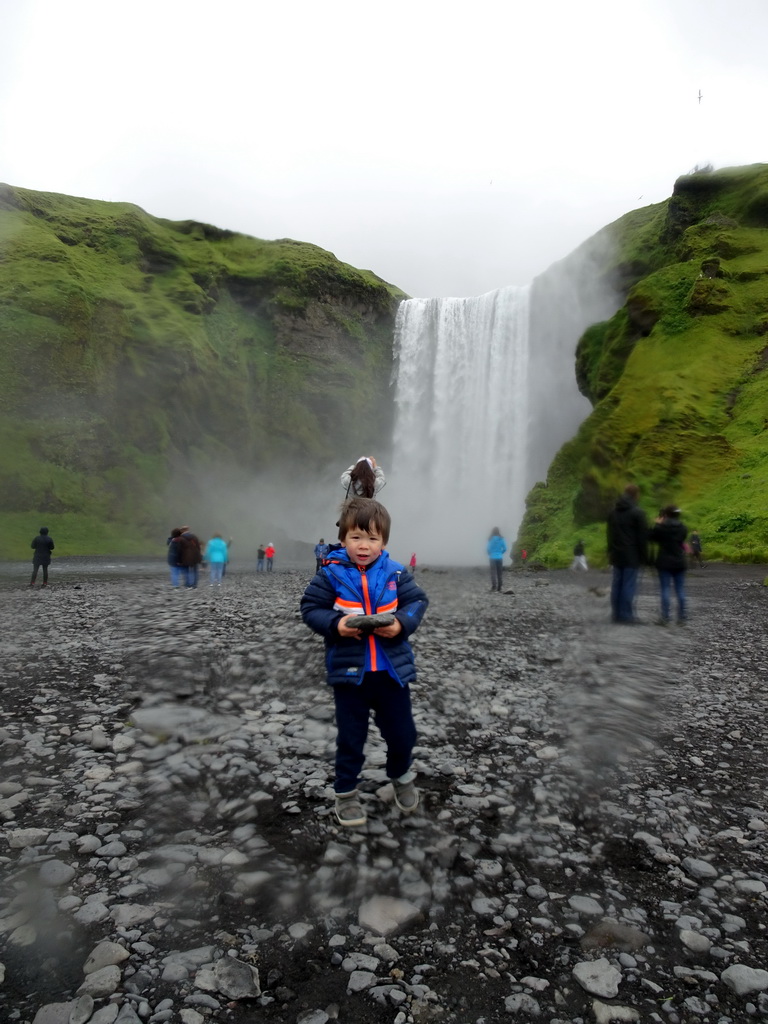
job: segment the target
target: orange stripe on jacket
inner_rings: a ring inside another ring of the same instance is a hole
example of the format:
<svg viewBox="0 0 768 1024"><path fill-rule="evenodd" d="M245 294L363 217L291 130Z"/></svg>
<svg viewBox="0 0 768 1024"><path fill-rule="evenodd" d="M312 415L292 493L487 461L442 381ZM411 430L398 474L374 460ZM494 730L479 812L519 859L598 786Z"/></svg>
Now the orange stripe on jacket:
<svg viewBox="0 0 768 1024"><path fill-rule="evenodd" d="M377 649L374 635L370 633L368 640L371 664L370 671L374 672L378 671L377 654ZM361 576L365 608L365 614L372 614L372 608L366 573L362 572Z"/></svg>

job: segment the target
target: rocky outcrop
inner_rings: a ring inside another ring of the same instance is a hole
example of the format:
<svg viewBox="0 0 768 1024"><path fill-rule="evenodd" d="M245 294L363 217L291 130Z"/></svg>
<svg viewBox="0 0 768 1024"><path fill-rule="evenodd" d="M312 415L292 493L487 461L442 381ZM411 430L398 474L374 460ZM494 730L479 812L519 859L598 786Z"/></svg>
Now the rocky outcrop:
<svg viewBox="0 0 768 1024"><path fill-rule="evenodd" d="M686 521L707 536L711 557L768 561L768 420L768 374L764 357L768 284L768 230L760 219L768 194L768 165L713 172L709 170L679 178L670 201L629 214L609 228L618 249L615 272L603 267L602 272L622 284L626 301L609 321L591 326L577 344L576 374L579 387L594 405L594 411L554 459L546 480L531 491L517 544L550 564L568 564L575 540L581 538L604 560L604 518L627 481L638 482L649 515L671 501L684 508Z"/></svg>
<svg viewBox="0 0 768 1024"><path fill-rule="evenodd" d="M390 393L393 317L402 294L369 272L357 270L315 246L290 240L268 242L190 221L176 223L160 220L129 204L105 203L0 186L0 233L4 271L0 289L0 333L3 365L0 424L0 514L10 518L0 549L18 523L57 516L65 517L71 553L91 550L76 535L100 533L102 550L137 551L166 528L168 490L186 493L193 507L203 481L229 470L245 476L308 459L321 465L354 437L357 445L379 450L391 432L392 403Z"/></svg>

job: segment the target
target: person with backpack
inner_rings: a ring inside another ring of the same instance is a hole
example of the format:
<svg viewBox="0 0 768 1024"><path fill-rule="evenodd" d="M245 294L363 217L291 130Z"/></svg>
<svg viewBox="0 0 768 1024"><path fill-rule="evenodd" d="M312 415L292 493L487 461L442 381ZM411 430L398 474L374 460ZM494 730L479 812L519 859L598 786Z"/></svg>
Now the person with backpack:
<svg viewBox="0 0 768 1024"><path fill-rule="evenodd" d="M182 526L179 541L179 565L183 568L186 579L185 587L193 589L197 587L200 562L202 562L202 551L201 544L197 536L192 533L189 526Z"/></svg>
<svg viewBox="0 0 768 1024"><path fill-rule="evenodd" d="M182 532L180 528L173 528L170 535L167 540L167 562L169 566L171 586L175 589L179 588L182 572L182 568L180 564L181 547L180 540Z"/></svg>

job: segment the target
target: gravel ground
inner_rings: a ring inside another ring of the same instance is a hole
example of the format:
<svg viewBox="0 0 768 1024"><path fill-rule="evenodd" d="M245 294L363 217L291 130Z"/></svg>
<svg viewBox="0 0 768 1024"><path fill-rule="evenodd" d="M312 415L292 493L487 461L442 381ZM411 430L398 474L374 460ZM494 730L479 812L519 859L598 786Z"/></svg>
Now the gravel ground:
<svg viewBox="0 0 768 1024"><path fill-rule="evenodd" d="M0 1019L45 1024L230 1021L364 1024L645 1021L732 1024L768 1017L766 731L766 566L712 566L690 573L691 620L687 628L656 628L657 598L652 575L643 580L638 612L648 625L610 626L606 573L507 571L505 593L492 595L484 570L419 571L432 603L414 643L420 676L414 695L421 808L408 818L396 811L383 770L384 750L373 729L363 786L370 822L363 829L340 829L331 813L333 706L323 680L321 641L303 626L296 607L309 575L294 568L261 575L232 571L221 587L171 592L160 566L98 567L54 562L48 590L21 587L21 570L0 589L2 692L0 727Z"/></svg>

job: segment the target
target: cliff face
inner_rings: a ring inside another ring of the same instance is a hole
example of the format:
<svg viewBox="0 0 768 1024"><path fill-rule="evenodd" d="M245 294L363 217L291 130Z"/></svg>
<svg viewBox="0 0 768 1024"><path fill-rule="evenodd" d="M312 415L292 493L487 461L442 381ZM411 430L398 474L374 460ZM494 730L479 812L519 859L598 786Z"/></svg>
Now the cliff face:
<svg viewBox="0 0 768 1024"><path fill-rule="evenodd" d="M768 562L768 165L697 173L679 179L668 202L633 212L605 229L615 243L619 260L601 269L624 294L626 300L611 319L588 329L579 342L576 367L579 386L595 407L575 438L561 449L550 467L546 483L537 484L529 495L518 542L551 565L568 563L574 540L583 536L595 562L604 561L604 521L618 494L629 480L640 484L643 505L651 516L670 501L680 505L689 528L699 528L711 557Z"/></svg>
<svg viewBox="0 0 768 1024"><path fill-rule="evenodd" d="M3 518L0 555L19 557L19 539L37 528L40 516L69 538L65 551L145 551L148 539L167 529L168 489L195 491L204 475L228 470L248 476L279 465L333 462L350 455L349 446L379 451L391 434L392 400L389 392L394 314L402 293L366 271L356 270L315 246L288 240L266 242L198 223L161 221L128 204L99 202L0 186L0 512Z"/></svg>

